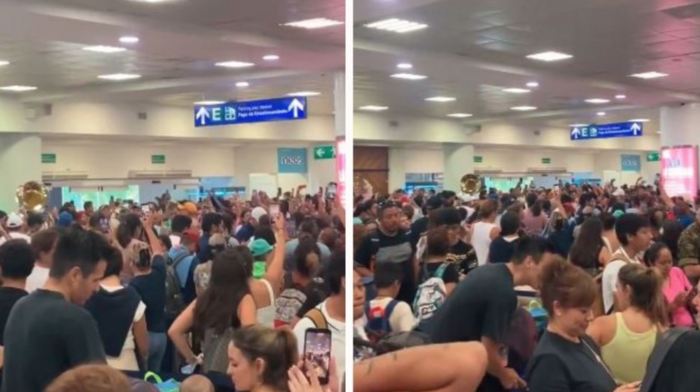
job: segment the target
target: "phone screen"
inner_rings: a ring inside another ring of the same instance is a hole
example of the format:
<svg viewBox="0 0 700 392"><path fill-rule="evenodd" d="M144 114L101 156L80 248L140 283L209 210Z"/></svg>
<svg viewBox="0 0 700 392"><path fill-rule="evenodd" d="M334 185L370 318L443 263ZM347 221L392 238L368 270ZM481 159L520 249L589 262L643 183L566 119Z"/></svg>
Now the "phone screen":
<svg viewBox="0 0 700 392"><path fill-rule="evenodd" d="M331 352L331 332L327 329L308 329L305 334L304 351L304 365L307 370L313 369L318 373L320 384L324 385L328 384Z"/></svg>
<svg viewBox="0 0 700 392"><path fill-rule="evenodd" d="M270 215L275 216L279 215L280 211L280 207L279 204L274 204L270 205Z"/></svg>
<svg viewBox="0 0 700 392"><path fill-rule="evenodd" d="M144 205L142 206L141 207L142 211L144 215L145 216L147 217L151 215L151 210L150 205Z"/></svg>
<svg viewBox="0 0 700 392"><path fill-rule="evenodd" d="M334 199L337 193L337 184L333 182L330 182L326 188L326 199Z"/></svg>

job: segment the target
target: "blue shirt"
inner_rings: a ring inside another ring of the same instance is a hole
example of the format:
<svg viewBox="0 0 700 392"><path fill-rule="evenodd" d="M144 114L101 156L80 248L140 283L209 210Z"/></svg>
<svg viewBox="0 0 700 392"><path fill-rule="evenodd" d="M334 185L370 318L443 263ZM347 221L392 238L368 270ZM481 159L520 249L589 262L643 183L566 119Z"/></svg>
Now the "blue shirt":
<svg viewBox="0 0 700 392"><path fill-rule="evenodd" d="M193 255L188 255L178 264L175 271L180 282L183 294L183 299L186 305L190 303L196 298L196 289L194 281L194 271L198 263L197 258ZM173 247L169 252L168 256L173 261L180 255L184 253L189 253L188 249L184 247Z"/></svg>

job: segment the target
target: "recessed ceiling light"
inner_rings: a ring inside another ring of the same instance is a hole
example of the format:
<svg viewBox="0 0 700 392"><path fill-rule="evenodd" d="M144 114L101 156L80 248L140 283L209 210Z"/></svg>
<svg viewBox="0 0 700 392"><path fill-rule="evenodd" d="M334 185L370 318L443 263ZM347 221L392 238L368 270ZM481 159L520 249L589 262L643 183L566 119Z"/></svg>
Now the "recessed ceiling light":
<svg viewBox="0 0 700 392"><path fill-rule="evenodd" d="M652 72L647 72L634 74L629 76L644 79L651 79L665 77L669 75L667 74L654 71L650 71Z"/></svg>
<svg viewBox="0 0 700 392"><path fill-rule="evenodd" d="M529 82L525 85L528 87L533 88L539 87L539 83L537 82Z"/></svg>
<svg viewBox="0 0 700 392"><path fill-rule="evenodd" d="M404 79L409 80L420 80L428 78L426 77L428 76L409 73L399 73L391 75L392 78Z"/></svg>
<svg viewBox="0 0 700 392"><path fill-rule="evenodd" d="M162 3L167 2L172 0L130 0L135 2L152 3Z"/></svg>
<svg viewBox="0 0 700 392"><path fill-rule="evenodd" d="M137 79L141 78L141 75L135 74L116 73L118 74L101 75L97 77L100 79L115 81L120 81Z"/></svg>
<svg viewBox="0 0 700 392"><path fill-rule="evenodd" d="M4 91L17 92L23 92L32 91L37 89L37 87L32 86L15 85L11 86L0 87L0 90Z"/></svg>
<svg viewBox="0 0 700 392"><path fill-rule="evenodd" d="M400 63L396 66L400 69L412 69L413 67L413 65L409 63Z"/></svg>
<svg viewBox="0 0 700 392"><path fill-rule="evenodd" d="M623 94L619 94L615 96L616 99L621 100L626 99L627 97L627 96Z"/></svg>
<svg viewBox="0 0 700 392"><path fill-rule="evenodd" d="M642 118L640 119L632 119L628 121L631 122L640 122L644 123L646 122L650 122L650 119Z"/></svg>
<svg viewBox="0 0 700 392"><path fill-rule="evenodd" d="M453 113L447 115L448 117L459 118L466 118L474 116L472 114L464 113Z"/></svg>
<svg viewBox="0 0 700 392"><path fill-rule="evenodd" d="M92 46L84 47L83 50L101 53L109 53L107 54L122 52L127 50L125 48L109 46L102 45L98 45L96 46Z"/></svg>
<svg viewBox="0 0 700 392"><path fill-rule="evenodd" d="M507 88L502 90L504 92L516 94L522 94L531 92L532 91L528 89L516 88Z"/></svg>
<svg viewBox="0 0 700 392"><path fill-rule="evenodd" d="M244 88L249 87L250 84L249 83L245 81L240 81L242 82L238 82L234 85L239 88Z"/></svg>
<svg viewBox="0 0 700 392"><path fill-rule="evenodd" d="M405 33L423 29L428 27L428 25L420 23L394 18L384 20L364 25L366 27L386 31L398 33Z"/></svg>
<svg viewBox="0 0 700 392"><path fill-rule="evenodd" d="M195 102L194 101L194 105L204 106L215 105L220 105L225 103L225 101L206 100L203 101Z"/></svg>
<svg viewBox="0 0 700 392"><path fill-rule="evenodd" d="M590 124L577 123L579 124L570 124L570 127L585 127L589 125Z"/></svg>
<svg viewBox="0 0 700 392"><path fill-rule="evenodd" d="M279 60L280 57L277 55L273 54L269 54L264 56L263 55L263 60L268 61L275 61Z"/></svg>
<svg viewBox="0 0 700 392"><path fill-rule="evenodd" d="M594 98L592 99L586 99L585 102L593 104L601 104L608 103L611 101L607 99L598 98Z"/></svg>
<svg viewBox="0 0 700 392"><path fill-rule="evenodd" d="M552 51L548 51L546 52L529 55L528 54L527 58L535 60L543 61L548 62L559 61L569 59L574 56L568 54Z"/></svg>
<svg viewBox="0 0 700 392"><path fill-rule="evenodd" d="M607 114L604 112L599 112L598 111L597 116L604 116Z"/></svg>
<svg viewBox="0 0 700 392"><path fill-rule="evenodd" d="M251 67L255 65L254 63L238 61L227 61L225 62L219 62L215 64L215 65L219 67L234 68L242 68Z"/></svg>
<svg viewBox="0 0 700 392"><path fill-rule="evenodd" d="M452 97L437 96L435 97L430 97L425 99L425 101L436 102L451 102L456 100L456 98Z"/></svg>
<svg viewBox="0 0 700 392"><path fill-rule="evenodd" d="M132 44L137 43L140 41L138 37L134 36L124 36L119 39L119 40L121 43Z"/></svg>
<svg viewBox="0 0 700 392"><path fill-rule="evenodd" d="M299 21L286 23L284 26L308 29L315 29L329 27L343 24L343 22L329 19L325 18L315 18Z"/></svg>
<svg viewBox="0 0 700 392"><path fill-rule="evenodd" d="M302 97L317 96L322 94L320 92L308 91L302 91L300 92L296 92L288 94L288 96L298 97Z"/></svg>
<svg viewBox="0 0 700 392"><path fill-rule="evenodd" d="M537 107L531 106L515 106L517 107L512 107L511 110L518 111L530 111L537 110Z"/></svg>
<svg viewBox="0 0 700 392"><path fill-rule="evenodd" d="M6 66L10 64L10 63L11 62L7 61L0 60L0 66Z"/></svg>
<svg viewBox="0 0 700 392"><path fill-rule="evenodd" d="M371 111L384 111L388 109L388 107L386 106L366 105L368 106L363 106L359 107L360 110Z"/></svg>

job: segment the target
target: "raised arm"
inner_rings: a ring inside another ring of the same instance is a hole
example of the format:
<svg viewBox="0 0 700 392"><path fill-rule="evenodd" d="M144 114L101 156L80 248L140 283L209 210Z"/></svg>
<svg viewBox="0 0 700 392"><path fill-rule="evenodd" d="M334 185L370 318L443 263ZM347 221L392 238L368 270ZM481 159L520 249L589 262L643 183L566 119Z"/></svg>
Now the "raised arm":
<svg viewBox="0 0 700 392"><path fill-rule="evenodd" d="M275 219L276 242L275 249L272 261L263 278L268 281L272 287L276 296L278 293L283 273L283 267L285 255L285 249L287 241L287 235L285 227L285 220L283 216L279 215Z"/></svg>

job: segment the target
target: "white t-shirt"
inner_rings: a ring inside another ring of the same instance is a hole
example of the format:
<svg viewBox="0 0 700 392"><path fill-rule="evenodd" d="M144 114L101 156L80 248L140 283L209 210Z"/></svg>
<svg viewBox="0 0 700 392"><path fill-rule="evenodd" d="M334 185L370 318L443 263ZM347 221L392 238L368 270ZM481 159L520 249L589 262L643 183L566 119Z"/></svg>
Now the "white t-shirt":
<svg viewBox="0 0 700 392"><path fill-rule="evenodd" d="M31 273L28 277L26 282L26 286L25 290L29 293L31 293L37 289L43 287L47 280L49 276L49 269L35 265Z"/></svg>
<svg viewBox="0 0 700 392"><path fill-rule="evenodd" d="M129 330L119 357L106 357L108 365L113 368L125 371L138 371L139 369L136 354L136 346L133 333L133 325ZM145 315L146 305L140 300L134 315L133 322L135 323L142 319ZM101 287L105 290L111 293L126 288L123 286L107 286L101 283Z"/></svg>
<svg viewBox="0 0 700 392"><path fill-rule="evenodd" d="M331 355L335 358L337 366L337 374L341 375L345 373L345 323L331 318L326 309L326 300L316 307L320 309L328 324L328 328L330 329L332 338L331 349ZM305 333L307 329L315 328L314 322L305 317L298 321L293 330L298 343L298 350L301 356L304 350Z"/></svg>
<svg viewBox="0 0 700 392"><path fill-rule="evenodd" d="M31 237L23 233L15 232L9 232L8 235L13 239L22 239L26 241L27 243L31 244ZM5 237L0 237L0 245L4 244L7 241Z"/></svg>
<svg viewBox="0 0 700 392"><path fill-rule="evenodd" d="M614 305L614 296L617 291L618 273L627 263L621 260L616 260L607 264L603 272L602 283L602 291L604 307L606 314L610 308ZM629 257L622 246L619 250L614 253L613 257L620 254L627 259L634 263L641 264L641 263L636 257L634 258Z"/></svg>
<svg viewBox="0 0 700 392"><path fill-rule="evenodd" d="M181 237L176 235L169 235L169 239L170 237L172 247L176 247L180 245L181 243Z"/></svg>
<svg viewBox="0 0 700 392"><path fill-rule="evenodd" d="M398 301L393 310L389 318L390 327L393 332L404 332L412 330L416 323L415 319L410 306L406 303L402 301ZM385 310L392 299L387 297L370 301L370 309L374 309L380 307Z"/></svg>
<svg viewBox="0 0 700 392"><path fill-rule="evenodd" d="M471 241L473 247L474 247L477 257L479 266L485 265L489 258L490 247L492 240L490 236L491 234L491 230L498 227L496 224L484 222L478 222L473 227L473 231Z"/></svg>

